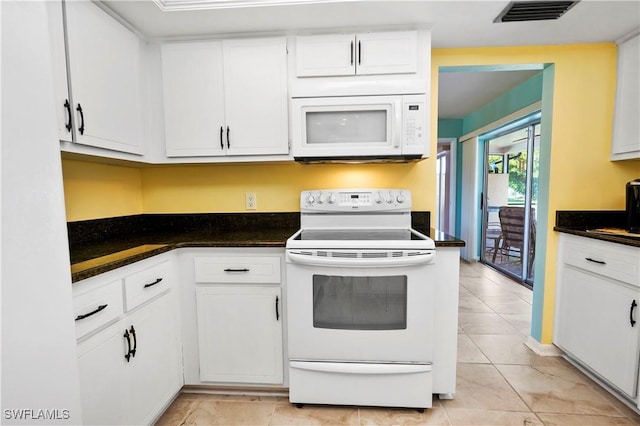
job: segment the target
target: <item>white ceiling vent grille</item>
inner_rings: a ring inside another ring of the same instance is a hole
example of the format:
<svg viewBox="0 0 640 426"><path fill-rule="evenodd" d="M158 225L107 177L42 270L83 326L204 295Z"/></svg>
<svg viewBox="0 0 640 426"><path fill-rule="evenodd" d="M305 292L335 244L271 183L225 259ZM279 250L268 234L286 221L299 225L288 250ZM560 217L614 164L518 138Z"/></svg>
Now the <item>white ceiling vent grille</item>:
<svg viewBox="0 0 640 426"><path fill-rule="evenodd" d="M506 22L532 21L543 20L553 20L559 18L580 1L519 1L517 2L510 2L507 6L498 16L493 23Z"/></svg>

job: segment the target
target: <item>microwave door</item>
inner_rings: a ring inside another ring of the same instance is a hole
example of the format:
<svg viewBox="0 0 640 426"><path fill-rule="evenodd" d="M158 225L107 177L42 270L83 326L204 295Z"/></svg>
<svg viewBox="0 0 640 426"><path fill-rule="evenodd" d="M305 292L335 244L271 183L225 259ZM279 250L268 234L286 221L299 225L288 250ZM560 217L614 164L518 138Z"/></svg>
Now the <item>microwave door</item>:
<svg viewBox="0 0 640 426"><path fill-rule="evenodd" d="M401 125L400 108L400 102L395 100L383 101L378 98L374 104L370 101L361 103L345 102L345 99L339 99L329 103L325 97L316 105L315 100L294 110L294 142L293 149L295 157L373 156L380 156L399 155L401 151L401 143L398 136Z"/></svg>

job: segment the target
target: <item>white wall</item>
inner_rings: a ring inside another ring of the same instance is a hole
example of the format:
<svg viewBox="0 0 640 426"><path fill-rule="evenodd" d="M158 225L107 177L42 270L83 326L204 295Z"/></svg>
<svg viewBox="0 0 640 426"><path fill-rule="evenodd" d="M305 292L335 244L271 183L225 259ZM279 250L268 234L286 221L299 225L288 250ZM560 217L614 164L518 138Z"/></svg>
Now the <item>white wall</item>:
<svg viewBox="0 0 640 426"><path fill-rule="evenodd" d="M461 183L462 187L461 202L461 239L465 241L465 247L461 249L461 257L468 261L475 261L479 259L477 252L478 220L480 211L479 208L478 181L478 142L476 136L461 143L462 159Z"/></svg>
<svg viewBox="0 0 640 426"><path fill-rule="evenodd" d="M48 39L48 23L44 2L25 2L2 1L0 5L2 37L2 121L1 164L2 209L1 326L1 422L9 424L81 424L80 396L73 315L70 270L60 156L54 105L52 71Z"/></svg>

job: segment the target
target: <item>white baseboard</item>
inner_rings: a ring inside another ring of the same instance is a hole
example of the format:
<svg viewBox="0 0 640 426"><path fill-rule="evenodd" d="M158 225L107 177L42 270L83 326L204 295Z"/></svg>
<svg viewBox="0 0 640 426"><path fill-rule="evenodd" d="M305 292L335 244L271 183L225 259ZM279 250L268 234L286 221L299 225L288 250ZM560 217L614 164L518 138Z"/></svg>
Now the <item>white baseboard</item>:
<svg viewBox="0 0 640 426"><path fill-rule="evenodd" d="M541 356L562 356L563 354L561 350L552 344L542 344L532 337L530 335L525 343L525 345L528 347L538 355Z"/></svg>

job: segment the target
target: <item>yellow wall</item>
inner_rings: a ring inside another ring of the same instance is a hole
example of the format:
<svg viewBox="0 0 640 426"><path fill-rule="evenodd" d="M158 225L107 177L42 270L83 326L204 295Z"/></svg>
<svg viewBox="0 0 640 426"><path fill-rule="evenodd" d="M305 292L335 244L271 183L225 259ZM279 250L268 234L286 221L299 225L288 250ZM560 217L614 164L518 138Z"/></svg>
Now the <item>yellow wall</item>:
<svg viewBox="0 0 640 426"><path fill-rule="evenodd" d="M456 49L434 49L432 53L432 72L436 77L440 66L450 66L546 63L555 63L549 198L547 242L545 284L541 343L548 344L552 341L557 245L557 234L552 230L556 210L603 209L624 209L624 187L627 181L640 176L640 161L609 162L609 158L615 90L616 48L614 44L552 46L513 47Z"/></svg>
<svg viewBox="0 0 640 426"><path fill-rule="evenodd" d="M196 166L167 166L138 169L68 161L63 162L68 221L130 214L172 212L244 212L244 192L257 192L259 212L297 211L299 190L322 187L373 186L407 187L413 191L415 209L435 212L435 151L437 128L438 68L442 66L555 63L549 205L547 213L550 225L555 223L555 210L590 209L624 209L623 189L626 181L640 177L640 161L609 162L615 86L616 48L614 44L437 49L432 50L432 69L431 158L417 163L404 164L362 165L238 164ZM546 267L542 335L542 343L550 343L552 336L557 235L550 227L547 237Z"/></svg>
<svg viewBox="0 0 640 426"><path fill-rule="evenodd" d="M73 221L129 215L142 213L141 173L139 168L123 167L72 160L63 159L62 161L67 221Z"/></svg>
<svg viewBox="0 0 640 426"><path fill-rule="evenodd" d="M290 164L255 164L170 167L155 167L142 170L142 186L144 212L153 213L184 212L245 212L245 192L255 192L257 196L257 211L274 212L299 211L299 195L301 190L310 189L356 187L399 187L412 189L417 209L432 210L435 203L434 180L430 160L417 163L395 164L318 164L312 165Z"/></svg>

